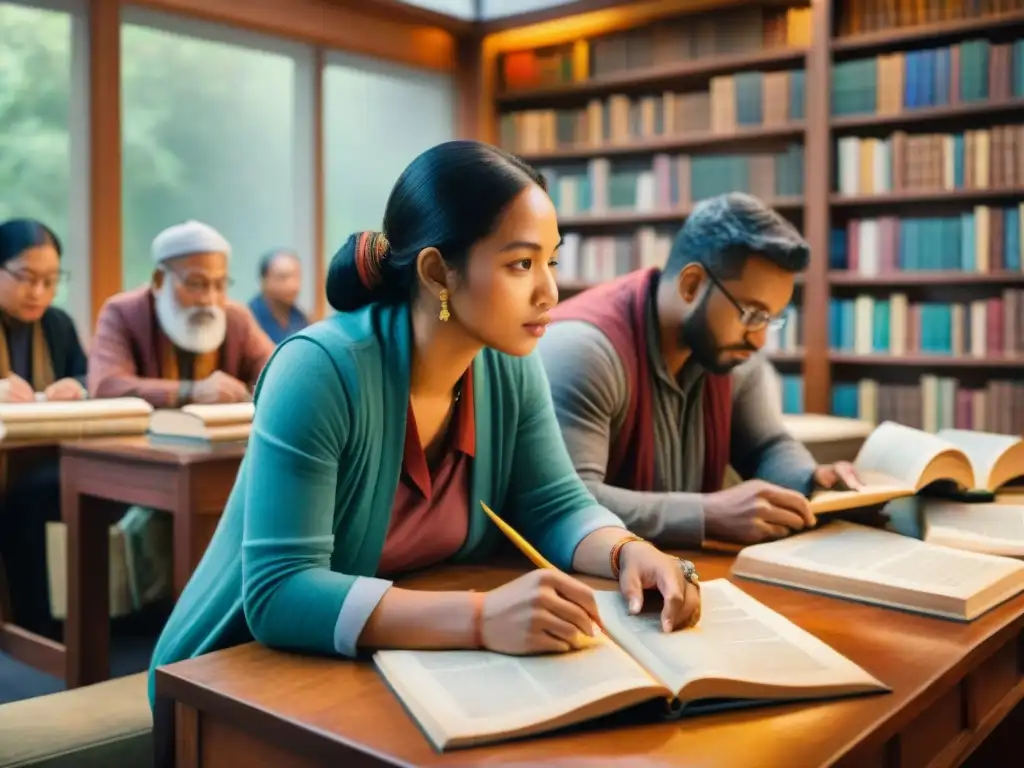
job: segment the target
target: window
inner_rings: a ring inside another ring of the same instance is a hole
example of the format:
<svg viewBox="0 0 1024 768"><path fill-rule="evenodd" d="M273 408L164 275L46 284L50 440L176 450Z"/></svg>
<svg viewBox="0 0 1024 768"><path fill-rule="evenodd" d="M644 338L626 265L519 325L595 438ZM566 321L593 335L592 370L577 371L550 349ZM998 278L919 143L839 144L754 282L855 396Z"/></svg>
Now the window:
<svg viewBox="0 0 1024 768"><path fill-rule="evenodd" d="M299 303L310 310L314 277L312 265L312 51L306 47L235 30L137 11L124 11L122 32L123 250L123 285L127 290L148 283L152 272L151 241L164 228L188 219L199 219L217 228L233 245L231 299L246 302L258 291L257 263L264 252L275 247L295 248L304 262L304 290Z"/></svg>
<svg viewBox="0 0 1024 768"><path fill-rule="evenodd" d="M421 7L430 10L469 20L475 19L475 0L404 0L407 4Z"/></svg>
<svg viewBox="0 0 1024 768"><path fill-rule="evenodd" d="M40 220L55 230L64 247L63 265L72 277L59 289L54 303L70 312L83 339L90 331L88 235L88 160L85 142L87 121L87 73L85 68L87 32L83 9L77 1L41 0L33 5L0 1L0 220L27 217Z"/></svg>
<svg viewBox="0 0 1024 768"><path fill-rule="evenodd" d="M408 163L429 147L454 138L454 86L450 75L419 70L347 54L334 53L328 59L324 77L325 251L326 262L354 230L380 230L388 196L395 182Z"/></svg>
<svg viewBox="0 0 1024 768"><path fill-rule="evenodd" d="M559 6L570 2L570 0L482 0L480 14L483 19L490 19L527 13Z"/></svg>

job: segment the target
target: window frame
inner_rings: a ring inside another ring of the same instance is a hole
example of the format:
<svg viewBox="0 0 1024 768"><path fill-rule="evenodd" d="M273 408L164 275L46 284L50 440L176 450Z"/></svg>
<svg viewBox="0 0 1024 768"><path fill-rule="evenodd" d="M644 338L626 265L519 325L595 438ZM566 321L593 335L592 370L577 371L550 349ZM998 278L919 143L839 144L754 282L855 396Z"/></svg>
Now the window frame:
<svg viewBox="0 0 1024 768"><path fill-rule="evenodd" d="M294 64L292 115L293 125L293 144L291 150L293 193L291 214L294 241L289 243L267 243L265 248L280 246L293 248L298 255L302 269L302 281L297 303L309 313L315 312L317 291L317 240L314 235L317 222L315 208L316 186L316 153L314 145L314 125L317 117L315 102L316 90L319 79L316 75L317 56L315 46L308 43L217 23L127 5L121 7L120 25L141 26L191 38L274 54L291 59ZM231 271L237 277L236 266ZM249 298L238 300L245 303Z"/></svg>

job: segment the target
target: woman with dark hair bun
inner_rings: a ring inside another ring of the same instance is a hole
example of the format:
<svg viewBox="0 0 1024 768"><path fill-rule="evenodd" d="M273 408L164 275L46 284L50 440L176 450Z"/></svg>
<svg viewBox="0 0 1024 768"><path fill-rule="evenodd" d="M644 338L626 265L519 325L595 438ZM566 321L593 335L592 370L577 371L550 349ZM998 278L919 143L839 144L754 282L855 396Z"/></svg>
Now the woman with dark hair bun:
<svg viewBox="0 0 1024 768"><path fill-rule="evenodd" d="M86 359L71 317L52 304L57 288L66 275L61 268L61 244L55 233L43 223L30 219L13 219L0 224L0 403L79 399L85 396ZM33 461L14 470L0 457L0 484L4 486L3 507L0 511L0 554L10 586L13 620L28 631L58 639L61 631L50 610L46 563L45 522L60 520L59 464L56 460Z"/></svg>
<svg viewBox="0 0 1024 768"><path fill-rule="evenodd" d="M564 573L535 571L489 592L422 592L391 586L394 576L443 562L484 560L503 536L481 511L480 500L495 510L561 569L615 577L635 610L645 588L659 588L664 597L663 623L667 632L696 621L700 597L677 560L627 532L618 518L597 504L574 471L559 432L542 366L533 352L557 300L555 265L560 238L555 210L538 173L514 157L486 144L456 140L421 153L401 174L387 202L382 231L353 234L333 258L327 280L327 298L339 313L285 340L268 363L255 393L256 411L247 452L218 530L168 622L153 655L153 667L253 639L275 648L350 656L365 648L483 648L514 654L568 651L581 633L591 634L597 611L590 587Z"/></svg>

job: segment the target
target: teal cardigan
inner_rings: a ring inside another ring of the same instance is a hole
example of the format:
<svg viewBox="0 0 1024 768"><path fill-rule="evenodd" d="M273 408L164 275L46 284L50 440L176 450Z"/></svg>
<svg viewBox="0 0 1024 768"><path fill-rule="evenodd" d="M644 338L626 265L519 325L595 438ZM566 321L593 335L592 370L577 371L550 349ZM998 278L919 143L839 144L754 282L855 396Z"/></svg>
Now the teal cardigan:
<svg viewBox="0 0 1024 768"><path fill-rule="evenodd" d="M150 700L154 699L153 671L159 666L254 640L273 648L335 655L334 630L345 598L358 576L375 576L387 532L401 468L409 394L411 330L408 306L372 305L353 313L339 314L295 334L279 345L262 373L255 393L256 409L248 447L226 507L208 549L178 601L156 645L150 666ZM601 527L624 525L617 516L598 505L575 472L559 431L545 374L535 353L521 359L486 349L473 364L477 452L473 461L468 536L455 561L464 562L483 560L503 536L475 502L484 500L557 566L570 571L575 548L585 535Z"/></svg>

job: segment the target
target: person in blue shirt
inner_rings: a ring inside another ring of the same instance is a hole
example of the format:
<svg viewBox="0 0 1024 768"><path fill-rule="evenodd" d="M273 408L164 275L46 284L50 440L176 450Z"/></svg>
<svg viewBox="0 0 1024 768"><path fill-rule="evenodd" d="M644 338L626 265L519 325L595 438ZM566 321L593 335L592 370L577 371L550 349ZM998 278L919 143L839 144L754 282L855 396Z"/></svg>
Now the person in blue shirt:
<svg viewBox="0 0 1024 768"><path fill-rule="evenodd" d="M164 628L151 661L150 688L159 766L173 753L173 704L156 696L155 671L164 665L254 640L274 649L351 658L377 648L480 648L507 654L567 652L599 621L593 591L569 571L614 578L631 612L641 610L645 588L661 592L660 620L665 632L690 626L699 620L700 595L693 567L629 533L618 517L598 504L576 473L559 432L548 383L535 348L558 298L555 276L560 235L556 212L539 173L503 150L479 142L453 140L424 151L400 176L388 200L381 232L355 232L333 258L327 278L326 297L337 314L285 339L265 366L255 394L255 412L249 444L217 530ZM505 539L479 502L495 510L560 570L533 570L496 589L478 592L409 590L393 583L404 574L443 563L488 562Z"/></svg>
<svg viewBox="0 0 1024 768"><path fill-rule="evenodd" d="M276 249L266 253L259 263L260 293L250 301L249 308L263 330L276 345L292 334L309 326L309 319L296 305L301 286L301 267L298 257L291 251L284 249Z"/></svg>

